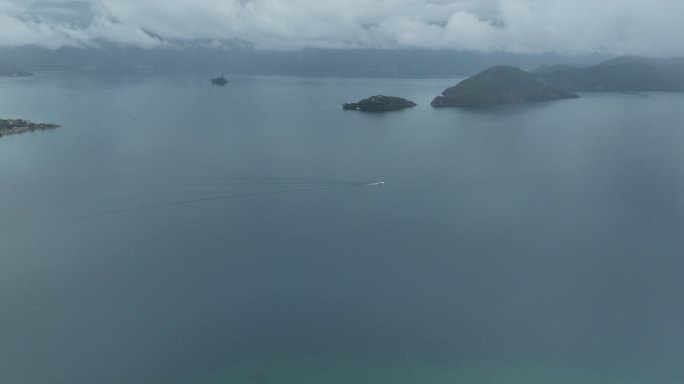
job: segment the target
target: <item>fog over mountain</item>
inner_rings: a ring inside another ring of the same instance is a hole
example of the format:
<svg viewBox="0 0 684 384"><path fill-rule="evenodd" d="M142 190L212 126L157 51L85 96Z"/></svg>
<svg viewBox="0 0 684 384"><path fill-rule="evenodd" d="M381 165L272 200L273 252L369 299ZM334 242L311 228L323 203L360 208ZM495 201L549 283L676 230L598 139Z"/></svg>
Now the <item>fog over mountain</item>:
<svg viewBox="0 0 684 384"><path fill-rule="evenodd" d="M55 49L62 47L98 47L104 44L143 48L164 48L202 45L219 47L240 45L267 50L296 50L304 48L390 48L447 49L525 53L553 52L566 55L604 53L612 55L631 54L662 56L684 55L684 46L677 41L684 33L684 25L680 21L684 8L684 2L672 0L607 0L598 2L593 0L348 0L156 0L49 1L0 0L0 46L10 47L33 45Z"/></svg>

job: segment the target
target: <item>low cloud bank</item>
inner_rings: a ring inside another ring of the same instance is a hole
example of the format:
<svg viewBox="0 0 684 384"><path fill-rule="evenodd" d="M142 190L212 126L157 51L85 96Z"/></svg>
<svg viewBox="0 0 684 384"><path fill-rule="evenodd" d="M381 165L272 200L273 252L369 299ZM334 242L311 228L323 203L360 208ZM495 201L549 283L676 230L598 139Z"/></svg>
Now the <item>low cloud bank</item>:
<svg viewBox="0 0 684 384"><path fill-rule="evenodd" d="M106 44L154 48L200 44L220 46L247 45L260 49L293 50L305 48L409 48L454 49L527 53L554 52L565 54L583 54L601 52L613 54L637 54L663 56L684 55L684 46L678 40L684 33L684 24L680 20L684 10L684 2L676 0L656 0L647 2L640 0L478 0L176 0L48 1L0 0L0 46L40 45L47 48L100 46Z"/></svg>

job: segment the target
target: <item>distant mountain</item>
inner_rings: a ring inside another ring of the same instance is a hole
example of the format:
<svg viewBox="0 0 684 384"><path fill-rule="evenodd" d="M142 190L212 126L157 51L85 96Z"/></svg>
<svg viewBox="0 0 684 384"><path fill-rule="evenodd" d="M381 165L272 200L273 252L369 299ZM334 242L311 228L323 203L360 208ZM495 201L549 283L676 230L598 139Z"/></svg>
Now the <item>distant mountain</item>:
<svg viewBox="0 0 684 384"><path fill-rule="evenodd" d="M516 54L504 52L489 52L413 49L305 49L294 51L277 51L259 50L241 46L219 47L204 46L199 44L163 49L146 49L111 45L98 48L75 48L65 47L53 50L31 46L13 47L0 47L0 56L3 61L13 63L33 71L76 71L103 74L193 73L204 74L223 73L227 75L266 75L407 78L437 78L469 76L494 65L505 63L527 69L531 69L544 64L563 63L571 65L586 66L606 59L604 55L566 56L555 54Z"/></svg>
<svg viewBox="0 0 684 384"><path fill-rule="evenodd" d="M26 71L18 67L12 65L0 64L0 77L21 77L32 76L32 73Z"/></svg>
<svg viewBox="0 0 684 384"><path fill-rule="evenodd" d="M461 82L455 86L447 89L432 101L432 107L471 107L534 101L544 101L573 98L577 98L578 96L543 84L531 74L518 68L510 66L495 66Z"/></svg>
<svg viewBox="0 0 684 384"><path fill-rule="evenodd" d="M570 68L566 66L553 66L541 67L533 72L534 76L546 85L573 92L582 91L684 91L684 58L662 58L658 59L633 56L622 56L593 66L582 68Z"/></svg>
<svg viewBox="0 0 684 384"><path fill-rule="evenodd" d="M544 64L530 71L530 73L537 74L557 72L576 69L577 67L571 65L559 64L554 64L550 65Z"/></svg>

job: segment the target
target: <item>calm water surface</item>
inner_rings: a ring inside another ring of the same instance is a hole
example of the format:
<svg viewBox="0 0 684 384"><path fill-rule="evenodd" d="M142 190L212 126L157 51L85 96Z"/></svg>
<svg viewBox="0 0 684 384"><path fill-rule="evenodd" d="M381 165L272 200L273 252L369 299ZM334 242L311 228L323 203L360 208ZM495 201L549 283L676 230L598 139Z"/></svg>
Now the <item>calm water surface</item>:
<svg viewBox="0 0 684 384"><path fill-rule="evenodd" d="M684 94L585 94L581 99L478 110L432 109L428 101L456 80L312 79L269 77L233 77L225 88L211 87L203 77L101 77L43 73L31 79L0 79L0 116L62 123L62 129L0 138L0 383L243 383L247 384L312 383L479 383L494 384L591 383L668 384L684 382ZM342 111L341 104L379 93L402 96L419 103L413 110L381 115ZM385 186L365 185L382 180Z"/></svg>

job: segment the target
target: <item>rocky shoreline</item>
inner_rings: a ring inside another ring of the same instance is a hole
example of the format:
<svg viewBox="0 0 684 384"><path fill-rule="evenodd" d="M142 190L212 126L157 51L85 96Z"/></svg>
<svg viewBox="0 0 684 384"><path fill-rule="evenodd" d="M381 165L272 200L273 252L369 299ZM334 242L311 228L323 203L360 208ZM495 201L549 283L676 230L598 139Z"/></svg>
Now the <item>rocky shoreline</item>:
<svg viewBox="0 0 684 384"><path fill-rule="evenodd" d="M61 125L48 123L34 123L30 121L26 120L18 119L0 119L0 137L12 134L16 134L40 130L52 129L61 127Z"/></svg>

